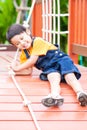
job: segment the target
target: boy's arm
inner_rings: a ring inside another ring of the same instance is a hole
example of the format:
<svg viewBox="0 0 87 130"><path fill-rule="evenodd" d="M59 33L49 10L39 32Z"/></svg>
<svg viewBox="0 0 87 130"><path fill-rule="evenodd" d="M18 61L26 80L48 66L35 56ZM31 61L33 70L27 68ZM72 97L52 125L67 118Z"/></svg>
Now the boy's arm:
<svg viewBox="0 0 87 130"><path fill-rule="evenodd" d="M15 75L28 75L32 74L32 72L33 68L27 68L29 69L25 69L21 71L15 72Z"/></svg>
<svg viewBox="0 0 87 130"><path fill-rule="evenodd" d="M30 56L30 57L27 61L22 64L18 65L14 64L11 66L11 70L12 68L14 72L24 71L22 70L27 69L28 69L33 67L36 62L38 58L38 56Z"/></svg>

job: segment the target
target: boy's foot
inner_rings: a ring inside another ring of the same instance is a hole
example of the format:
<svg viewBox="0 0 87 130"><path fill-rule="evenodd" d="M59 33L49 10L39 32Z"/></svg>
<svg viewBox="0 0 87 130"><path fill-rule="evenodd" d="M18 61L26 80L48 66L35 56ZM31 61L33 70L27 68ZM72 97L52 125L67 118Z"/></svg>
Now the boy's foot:
<svg viewBox="0 0 87 130"><path fill-rule="evenodd" d="M64 98L62 96L58 95L58 97L56 97L57 102L56 106L60 106L63 105L64 101Z"/></svg>
<svg viewBox="0 0 87 130"><path fill-rule="evenodd" d="M87 104L87 93L85 92L78 92L77 94L77 98L80 103L81 106L86 106Z"/></svg>
<svg viewBox="0 0 87 130"><path fill-rule="evenodd" d="M44 81L48 81L47 74L41 73L39 77L40 77L40 79Z"/></svg>
<svg viewBox="0 0 87 130"><path fill-rule="evenodd" d="M44 106L48 107L57 106L61 106L63 104L64 100L64 98L59 95L54 98L49 94L49 95L42 99L42 101L41 101Z"/></svg>

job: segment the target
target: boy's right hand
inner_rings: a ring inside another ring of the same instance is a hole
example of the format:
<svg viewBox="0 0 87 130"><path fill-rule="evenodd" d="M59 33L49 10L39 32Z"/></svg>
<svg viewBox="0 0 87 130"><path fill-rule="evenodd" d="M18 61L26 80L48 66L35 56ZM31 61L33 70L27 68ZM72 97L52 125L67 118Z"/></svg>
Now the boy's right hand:
<svg viewBox="0 0 87 130"><path fill-rule="evenodd" d="M15 75L15 73L11 68L8 73L10 74L8 75Z"/></svg>

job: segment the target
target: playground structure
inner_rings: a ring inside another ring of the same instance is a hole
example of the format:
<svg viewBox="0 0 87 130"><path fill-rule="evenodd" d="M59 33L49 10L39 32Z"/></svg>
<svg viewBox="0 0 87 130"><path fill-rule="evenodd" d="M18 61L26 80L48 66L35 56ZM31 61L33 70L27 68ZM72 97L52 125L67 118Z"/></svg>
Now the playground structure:
<svg viewBox="0 0 87 130"><path fill-rule="evenodd" d="M61 14L60 4L60 0L36 0L36 3L33 10L32 9L31 25L31 29L32 33L34 36L38 36L42 37L48 41L53 43L53 44L57 43L60 44L60 35L63 34L68 34L68 40L67 38L68 46L68 53L75 63L78 63L78 55L85 56L86 58L87 54L87 21L87 1L85 0L69 0L68 3L68 12L64 14ZM60 17L67 17L68 19L68 30L64 31L61 31L60 28L61 23L60 22ZM21 6L24 6L23 3L24 0L21 3L20 8L23 10L23 9ZM26 7L25 9L27 10L31 8ZM20 14L20 10L19 13L17 14ZM35 0L31 1L33 2ZM57 11L57 12L55 11L56 9ZM18 18L20 17L19 15ZM57 18L57 23L56 21Z"/></svg>
<svg viewBox="0 0 87 130"><path fill-rule="evenodd" d="M68 34L68 53L75 63L78 63L78 55L85 56L87 56L87 21L86 23L87 19L87 1L85 0L69 0L69 14L61 15L59 12L59 15L57 17L60 15L61 16L68 16L68 31L64 32L61 33L69 33ZM34 10L33 17L33 21L37 22L31 26L33 26L32 30L34 35L37 35L42 36L42 33L43 32L44 33L42 29L42 27L43 29L42 19L43 17L41 16L42 12L41 7L42 7L42 3L41 2L37 4L36 3ZM58 36L60 36L61 32L60 33L60 29L59 28ZM50 2L48 2L49 7L50 6ZM39 12L37 12L37 11L39 7ZM50 28L48 29L49 31L47 32L50 32ZM60 24L57 25L59 25L58 27L60 28ZM54 35L56 34L53 31ZM48 21L49 23L50 25L50 21ZM46 0L45 3L46 5ZM42 30L42 32L40 31ZM58 7L59 9L59 6ZM50 15L50 12L49 13Z"/></svg>
<svg viewBox="0 0 87 130"><path fill-rule="evenodd" d="M18 4L17 6L16 0L14 0L14 5L16 9L18 12L16 23L20 23L21 15L23 13L26 11L28 11L27 17L26 20L31 29L33 35L42 37L48 41L54 43L52 44L58 43L60 48L60 35L64 34L68 35L67 39L68 49L67 47L67 52L73 60L74 62L78 64L78 55L87 57L87 21L87 1L85 0L67 0L68 2L68 12L64 13L66 14L61 14L60 4L60 0L32 0L34 6L32 7L34 8L28 7L27 6L27 0L22 0L19 7ZM61 31L60 28L61 24L60 20L60 17L67 17L68 19L68 29L65 31ZM57 10L57 12L54 11ZM1 51L2 49L2 48L0 49ZM57 22L56 20L57 18ZM0 46L2 46L1 44Z"/></svg>
<svg viewBox="0 0 87 130"><path fill-rule="evenodd" d="M16 76L12 75L12 78L8 77L8 70L6 67L10 62L19 57L14 57L15 53L15 49L14 47L14 52L12 51L7 51L4 47L3 51L3 47L0 53L0 89L1 89L0 94L1 92L0 99L0 129L3 130L9 129L10 130L19 130L17 129L26 130L53 130L54 127L55 129L56 130L65 130L63 129L70 130L77 129L82 130L82 129L86 130L87 128L87 107L82 107L78 104L75 93L73 91L67 84L61 83L62 92L61 93L64 97L65 100L64 105L59 108L47 108L42 105L41 102L42 97L48 94L49 90L49 86L48 82L42 81L39 79L39 75L40 71L39 71L34 68L34 70L32 76ZM62 14L54 15L55 11L51 12L52 7L52 3L55 8L55 2L48 0L36 0L36 3L33 11L31 20L27 21L27 23L31 24L32 22L32 26L31 28L33 35L37 36L41 36L49 41L52 41L51 36L54 38L53 43L55 43L55 39L59 44L60 38L60 34L64 33L68 34L68 52L75 62L77 63L77 54L81 55L86 56L86 35L84 32L85 28L86 24L85 17L82 17L82 15L78 17L78 12L84 12L84 10L79 10L82 8L80 7L85 7L84 9L86 10L86 6L87 4L86 0L69 0L69 14ZM55 25L55 18L58 17L58 25L62 24L60 22L59 15L62 17L69 17L69 26L68 24L69 31L62 32L61 33L60 28L58 32L55 30L55 26L51 29L51 24L48 23L52 22L51 16L52 18L53 16L54 25ZM77 65L77 66L81 72L82 76L80 80L81 84L82 84L84 89L86 90L86 86L87 78L86 79L87 72L87 68ZM22 98L23 98L25 102L24 103L28 108L22 105ZM19 23L20 21L19 12L18 17L18 18L16 22ZM82 19L81 23L77 24L78 20L80 23L79 19ZM79 9L76 14L75 11L76 9ZM49 7L49 10L47 10L46 11L46 7ZM83 25L84 28L79 27ZM54 28L55 31L50 30ZM11 49L11 45L10 48L8 47L7 49ZM18 90L14 87L17 86ZM49 12L50 10L50 18L49 16ZM84 24L82 24L82 21L84 21ZM80 30L75 32L74 34L75 30ZM22 6L24 5L21 6L22 10L23 10ZM28 10L31 8L27 8ZM31 102L27 102L30 101L31 99ZM59 5L58 8L60 8ZM74 14L72 12L74 11ZM6 52L4 52L5 49ZM3 87L2 85L3 82ZM29 108L30 110L27 109Z"/></svg>
<svg viewBox="0 0 87 130"><path fill-rule="evenodd" d="M69 21L69 31L68 44L69 48L68 50L70 55L73 59L76 62L74 63L78 63L78 55L86 56L87 58L87 12L86 14L87 10L87 0L69 0L69 14L70 12Z"/></svg>

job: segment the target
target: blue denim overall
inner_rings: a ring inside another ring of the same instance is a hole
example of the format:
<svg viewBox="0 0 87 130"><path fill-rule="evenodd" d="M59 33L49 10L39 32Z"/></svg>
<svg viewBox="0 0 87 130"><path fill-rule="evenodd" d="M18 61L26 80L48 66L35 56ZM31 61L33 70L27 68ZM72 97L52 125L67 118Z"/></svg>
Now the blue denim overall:
<svg viewBox="0 0 87 130"><path fill-rule="evenodd" d="M81 76L81 74L78 69L74 64L70 57L66 54L58 49L59 50L49 50L45 56L39 56L39 57L35 65L35 67L41 70L42 70L43 73L42 74L46 75L53 72L59 72L61 76L61 81L65 82L64 75L70 73L74 73L77 79L79 79Z"/></svg>

